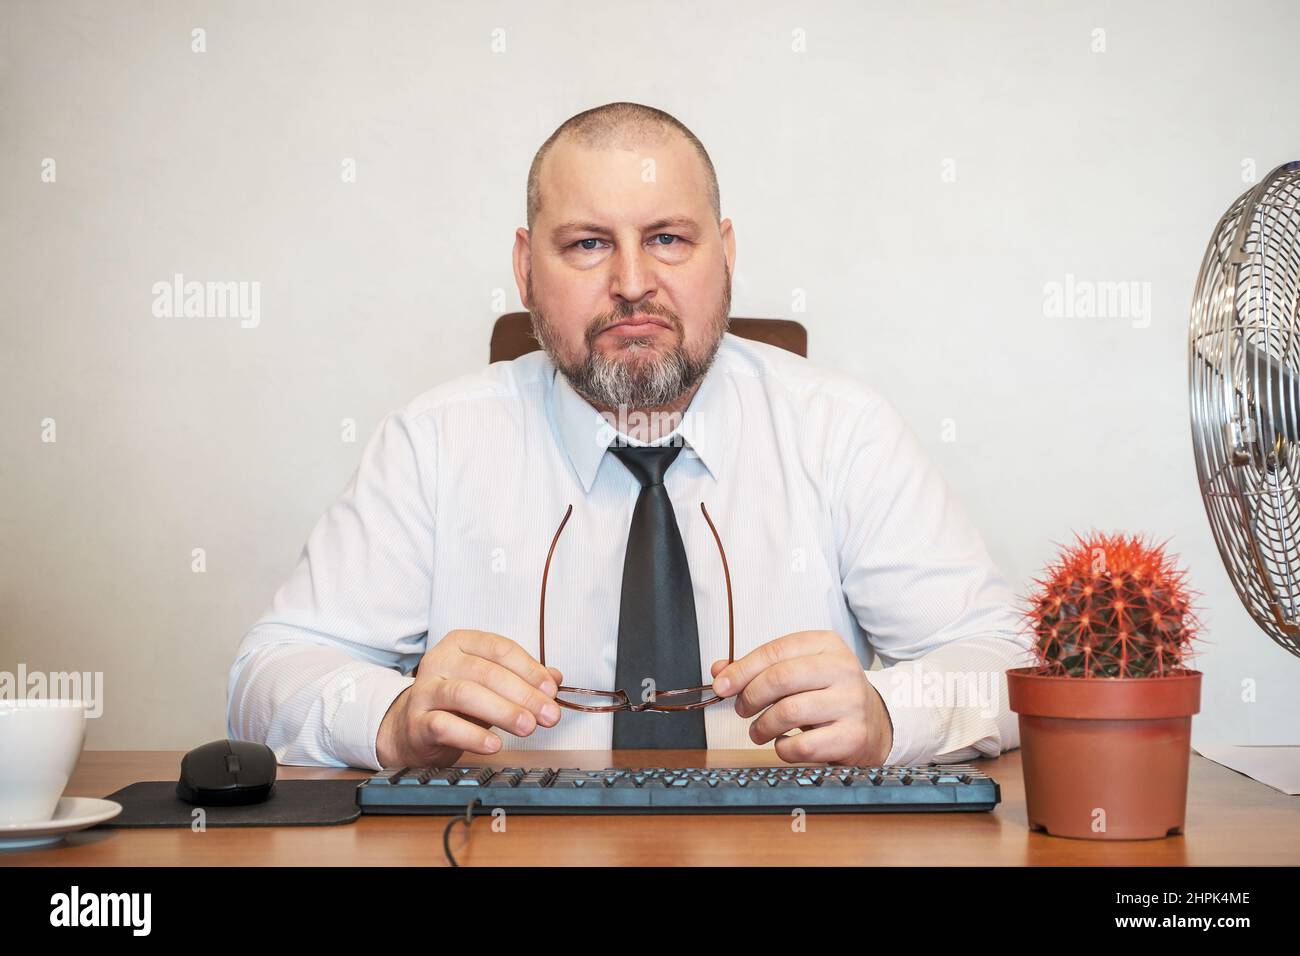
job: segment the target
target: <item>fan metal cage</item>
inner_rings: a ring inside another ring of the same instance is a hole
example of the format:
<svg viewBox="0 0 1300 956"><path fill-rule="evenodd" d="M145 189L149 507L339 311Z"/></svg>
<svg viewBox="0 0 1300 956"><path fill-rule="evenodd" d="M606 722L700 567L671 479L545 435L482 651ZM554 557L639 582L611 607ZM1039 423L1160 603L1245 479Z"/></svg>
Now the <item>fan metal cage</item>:
<svg viewBox="0 0 1300 956"><path fill-rule="evenodd" d="M1192 304L1189 339L1189 388L1193 445L1200 489L1220 555L1237 592L1252 617L1277 644L1300 656L1300 433L1300 161L1282 165L1240 196L1220 219L1203 260Z"/></svg>

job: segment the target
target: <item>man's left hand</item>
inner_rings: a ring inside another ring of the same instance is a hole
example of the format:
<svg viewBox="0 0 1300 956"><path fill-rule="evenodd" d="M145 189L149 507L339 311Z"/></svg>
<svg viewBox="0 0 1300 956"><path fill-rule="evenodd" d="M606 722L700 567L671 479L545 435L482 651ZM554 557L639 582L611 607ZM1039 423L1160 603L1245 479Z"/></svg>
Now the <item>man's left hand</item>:
<svg viewBox="0 0 1300 956"><path fill-rule="evenodd" d="M750 738L758 745L774 740L777 755L787 762L822 762L835 764L875 766L884 764L893 744L893 725L882 698L868 679L857 656L838 634L830 631L802 631L769 641L732 663L720 659L711 666L715 690L722 698L738 695L734 709L741 718L762 714L750 724ZM803 732L790 736L783 736L797 727Z"/></svg>

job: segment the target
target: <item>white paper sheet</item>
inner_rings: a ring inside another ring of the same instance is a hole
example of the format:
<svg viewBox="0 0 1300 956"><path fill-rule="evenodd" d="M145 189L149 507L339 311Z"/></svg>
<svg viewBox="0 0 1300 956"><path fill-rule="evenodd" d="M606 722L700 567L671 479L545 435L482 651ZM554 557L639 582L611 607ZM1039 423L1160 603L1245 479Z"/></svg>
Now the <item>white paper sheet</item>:
<svg viewBox="0 0 1300 956"><path fill-rule="evenodd" d="M1194 750L1203 756L1233 770L1243 773L1258 781L1289 795L1300 795L1300 746L1234 745L1193 746Z"/></svg>

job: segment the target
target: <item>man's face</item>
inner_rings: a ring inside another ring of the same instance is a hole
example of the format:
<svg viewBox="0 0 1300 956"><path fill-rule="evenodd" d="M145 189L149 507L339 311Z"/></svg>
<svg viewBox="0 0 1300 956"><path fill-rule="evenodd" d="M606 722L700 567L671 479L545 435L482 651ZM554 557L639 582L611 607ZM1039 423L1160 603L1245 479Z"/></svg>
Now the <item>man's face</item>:
<svg viewBox="0 0 1300 956"><path fill-rule="evenodd" d="M686 139L674 134L661 144L630 150L590 150L563 138L554 143L540 171L541 209L531 230L519 229L514 250L516 279L539 341L576 390L597 407L651 409L675 405L692 392L710 365L728 322L735 251L730 220L714 223L702 161Z"/></svg>

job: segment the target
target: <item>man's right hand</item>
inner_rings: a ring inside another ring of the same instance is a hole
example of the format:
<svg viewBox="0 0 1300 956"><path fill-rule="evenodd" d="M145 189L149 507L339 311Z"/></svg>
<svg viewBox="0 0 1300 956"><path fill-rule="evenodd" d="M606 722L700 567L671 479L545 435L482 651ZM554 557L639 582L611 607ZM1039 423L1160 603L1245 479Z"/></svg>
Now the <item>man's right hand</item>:
<svg viewBox="0 0 1300 956"><path fill-rule="evenodd" d="M416 670L415 682L395 699L382 720L376 742L376 754L383 768L450 766L465 752L491 754L502 748L502 739L488 728L496 726L518 736L529 736L539 725L553 727L560 720L560 710L554 699L563 677L557 669L544 667L517 643L505 637L480 630L453 630L424 654Z"/></svg>

